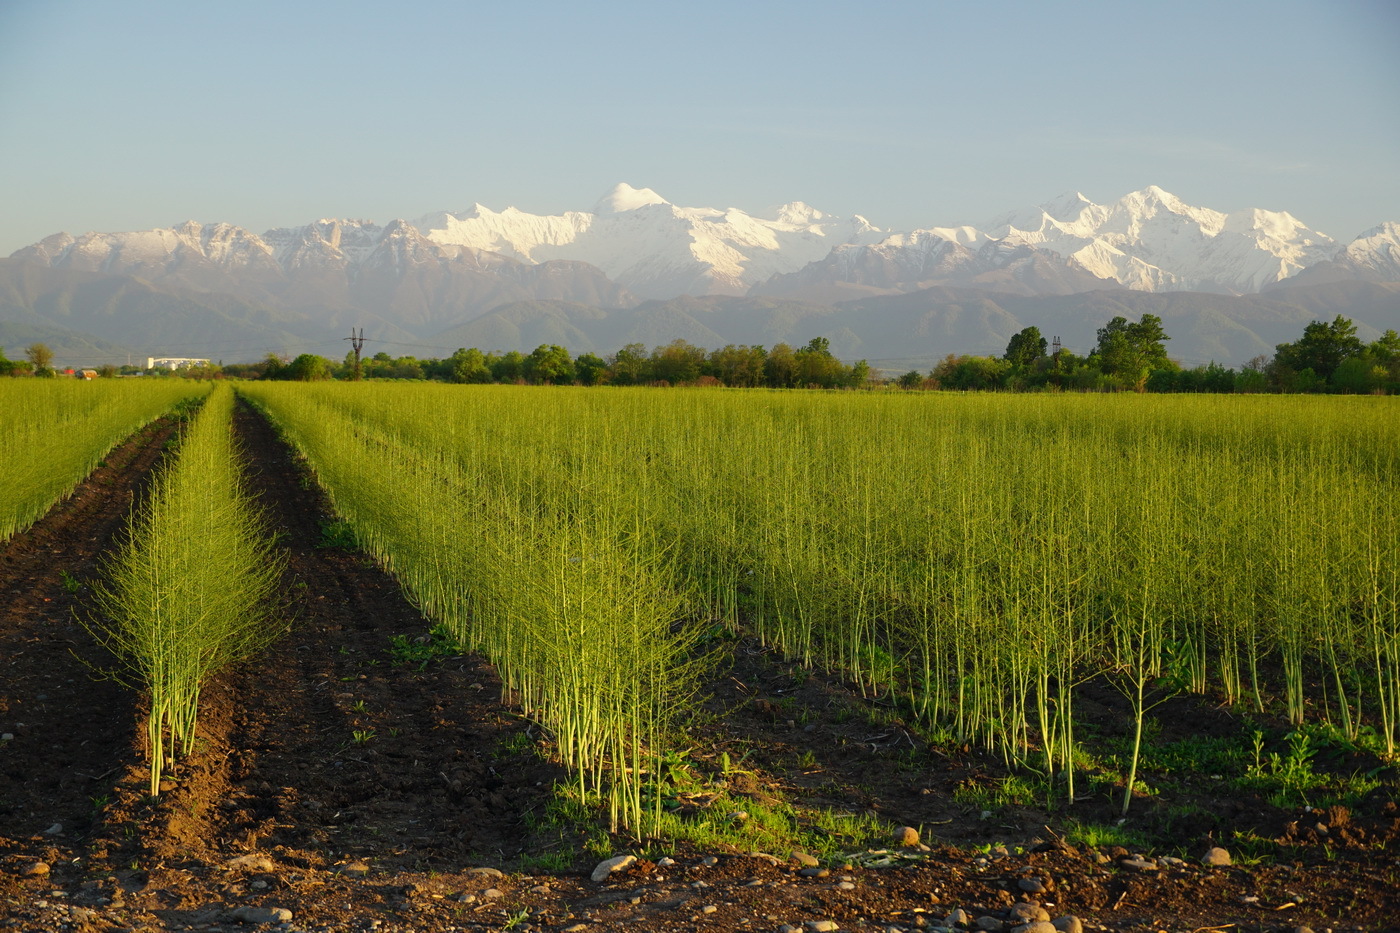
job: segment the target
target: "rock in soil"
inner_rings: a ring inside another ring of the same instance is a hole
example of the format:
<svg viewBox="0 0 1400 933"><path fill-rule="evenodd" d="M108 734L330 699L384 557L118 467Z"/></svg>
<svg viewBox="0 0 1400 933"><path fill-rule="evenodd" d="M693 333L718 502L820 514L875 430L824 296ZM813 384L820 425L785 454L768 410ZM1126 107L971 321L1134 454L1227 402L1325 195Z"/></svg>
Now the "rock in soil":
<svg viewBox="0 0 1400 933"><path fill-rule="evenodd" d="M627 868L637 861L636 856L628 854L614 857L603 861L596 866L591 875L591 880L595 882L601 882L605 880L614 872Z"/></svg>
<svg viewBox="0 0 1400 933"><path fill-rule="evenodd" d="M275 864L271 858L263 855L244 855L225 861L225 867L231 870L240 870L252 872L273 872L276 868Z"/></svg>
<svg viewBox="0 0 1400 933"><path fill-rule="evenodd" d="M230 914L231 919L241 923L254 924L283 923L290 922L294 916L291 910L279 907L264 907L246 906L234 909Z"/></svg>
<svg viewBox="0 0 1400 933"><path fill-rule="evenodd" d="M1232 865L1232 861L1229 851L1221 847L1217 846L1209 849L1202 858L1202 863L1207 866L1212 867L1226 867Z"/></svg>

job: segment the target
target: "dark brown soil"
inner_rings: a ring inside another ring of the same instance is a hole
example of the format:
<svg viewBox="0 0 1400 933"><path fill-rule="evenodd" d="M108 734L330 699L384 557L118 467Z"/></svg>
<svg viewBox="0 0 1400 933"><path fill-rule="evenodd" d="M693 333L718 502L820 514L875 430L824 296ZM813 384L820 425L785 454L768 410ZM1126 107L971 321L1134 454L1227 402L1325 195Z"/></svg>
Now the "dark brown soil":
<svg viewBox="0 0 1400 933"><path fill-rule="evenodd" d="M1104 792L1060 810L1034 798L1001 802L984 810L974 790L996 789L1008 770L976 749L922 739L893 704L864 699L841 681L798 669L744 639L734 642L704 704L710 715L696 730L695 773L723 785L722 753L733 763L727 790L760 805L781 799L921 827L928 847L834 861L827 876L802 876L795 861L680 846L673 865L657 864L660 845L614 838L614 849L648 857L601 883L589 879L601 842L598 828L549 817L553 785L565 776L538 752L537 730L504 702L492 667L472 654L405 661L395 635L424 650L429 626L389 577L357 551L327 544L332 518L323 499L264 421L245 409L237 417L257 489L289 555L284 589L290 627L265 656L222 675L203 695L200 747L155 801L148 798L140 696L94 674L111 663L76 619L87 610L88 588L174 427L163 421L134 438L42 522L0 548L0 732L14 737L0 743L0 926L23 930L243 929L235 910L257 905L290 909L292 920L274 928L314 931L581 930L776 930L781 925L831 919L843 930L939 927L954 908L1008 922L1012 902L1035 898L1052 917L1075 915L1090 929L1160 930L1400 929L1399 821L1393 773L1381 768L1382 786L1348 809L1281 808L1201 774L1158 780L1162 793L1137 800L1128 825L1152 838L1158 862L1133 867L1125 850L1066 843L1066 819L1113 827L1117 813ZM1240 733L1239 715L1200 698L1179 698L1155 711L1160 740ZM1088 685L1079 703L1084 723L1110 737L1125 729L1122 698L1106 685ZM1198 857L1215 842L1256 863L1207 870ZM1375 759L1356 758L1335 767L1378 768ZM1237 832L1255 841L1249 852L1235 845Z"/></svg>

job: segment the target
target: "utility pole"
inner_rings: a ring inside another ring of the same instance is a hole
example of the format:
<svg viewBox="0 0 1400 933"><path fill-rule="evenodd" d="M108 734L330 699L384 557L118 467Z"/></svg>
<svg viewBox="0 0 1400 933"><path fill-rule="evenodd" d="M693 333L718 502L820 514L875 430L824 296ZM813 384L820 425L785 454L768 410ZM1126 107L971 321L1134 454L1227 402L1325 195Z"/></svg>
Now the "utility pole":
<svg viewBox="0 0 1400 933"><path fill-rule="evenodd" d="M343 339L351 341L355 358L353 374L353 381L361 381L361 352L364 342L363 331L362 327L357 333L355 328L351 328L351 336Z"/></svg>

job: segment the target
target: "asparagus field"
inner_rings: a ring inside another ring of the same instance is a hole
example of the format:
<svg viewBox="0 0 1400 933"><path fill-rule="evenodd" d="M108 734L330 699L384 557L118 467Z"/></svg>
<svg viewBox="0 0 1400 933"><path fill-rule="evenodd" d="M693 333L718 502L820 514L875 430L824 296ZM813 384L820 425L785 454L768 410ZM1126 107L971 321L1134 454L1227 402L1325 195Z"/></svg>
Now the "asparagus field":
<svg viewBox="0 0 1400 933"><path fill-rule="evenodd" d="M718 627L748 633L804 664L839 671L868 695L904 705L929 734L982 745L1009 763L1047 776L1046 794L1070 802L1087 789L1078 773L1094 750L1076 730L1075 687L1098 678L1124 691L1135 727L1121 770L1121 813L1130 812L1148 712L1173 693L1218 691L1227 702L1284 714L1304 738L1319 728L1394 755L1400 690L1400 496L1400 420L1385 399L1094 396L940 397L894 395L541 390L501 387L256 386L249 390L305 455L341 513L433 618L491 658L526 708L540 717L586 788L609 794L614 823L662 833L662 787L650 787L651 812L642 805L648 773L655 785L694 684L695 645Z"/></svg>
<svg viewBox="0 0 1400 933"><path fill-rule="evenodd" d="M1398 415L1385 398L1042 396L248 383L156 421L111 450L88 479L0 549L0 924L32 931L193 929L227 933L268 922L290 931L656 931L1006 929L1049 915L1061 930L1387 929L1400 919L1400 781L1396 781ZM600 860L633 855L609 874Z"/></svg>
<svg viewBox="0 0 1400 933"><path fill-rule="evenodd" d="M205 391L202 386L182 380L157 380L99 384L70 380L5 380L0 380L0 409L6 442L0 448L0 543L27 527L76 486L117 443L182 400L191 399Z"/></svg>

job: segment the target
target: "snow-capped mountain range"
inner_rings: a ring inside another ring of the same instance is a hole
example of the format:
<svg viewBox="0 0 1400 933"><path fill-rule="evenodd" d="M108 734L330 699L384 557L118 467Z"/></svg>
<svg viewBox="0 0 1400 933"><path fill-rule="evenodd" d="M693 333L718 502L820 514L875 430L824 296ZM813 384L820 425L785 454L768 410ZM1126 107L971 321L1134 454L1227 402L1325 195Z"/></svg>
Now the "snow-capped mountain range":
<svg viewBox="0 0 1400 933"><path fill-rule="evenodd" d="M257 234L228 224L195 224L131 233L56 234L13 255L52 266L150 277L172 275L192 286L211 285L225 274L267 283L312 271L356 276L365 270L408 270L459 264L500 269L562 261L587 263L636 297L664 299L684 294L811 294L814 283L857 285L881 291L907 291L941 282L1049 293L1117 286L1143 291L1202 291L1235 294L1255 293L1322 262L1340 262L1362 274L1394 276L1400 246L1396 224L1383 224L1343 246L1286 213L1254 209L1227 214L1189 205L1154 185L1102 206L1075 192L1034 208L1007 213L978 226L938 227L902 232L880 229L859 215L839 219L800 202L785 204L760 217L738 209L678 207L650 189L619 184L589 210L537 216L510 207L498 212L482 205L379 225L363 220L329 220ZM1038 263L1043 269L1028 279L1027 268Z"/></svg>
<svg viewBox="0 0 1400 933"><path fill-rule="evenodd" d="M1101 206L1075 193L974 226L933 226L911 231L884 230L859 215L840 219L797 201L764 212L676 206L653 190L620 184L589 209L545 216L481 206L381 224L334 218L258 234L223 222L126 233L55 234L0 261L0 344L44 339L75 347L107 343L165 353L178 346L200 355L259 356L264 352L333 351L346 327L362 327L376 340L449 352L457 346L529 350L543 341L603 353L634 341L657 345L680 337L707 347L827 338L845 358L893 358L919 366L950 352L1000 353L1011 334L1032 323L1080 348L1092 345L1094 329L1116 315L1157 314L1165 319L1182 360L1242 362L1296 336L1313 317L1353 316L1368 339L1400 324L1400 224L1384 223L1343 245L1285 213L1253 209L1229 214L1189 205L1160 188L1148 187Z"/></svg>

